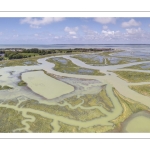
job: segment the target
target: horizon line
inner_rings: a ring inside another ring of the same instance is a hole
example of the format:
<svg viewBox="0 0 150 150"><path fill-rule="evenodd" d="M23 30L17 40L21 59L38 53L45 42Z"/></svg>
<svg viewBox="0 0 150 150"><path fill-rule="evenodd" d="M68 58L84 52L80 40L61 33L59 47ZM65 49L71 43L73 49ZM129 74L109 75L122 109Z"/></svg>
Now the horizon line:
<svg viewBox="0 0 150 150"><path fill-rule="evenodd" d="M150 43L148 44L143 44L145 43L141 44L0 44L1 45L150 45Z"/></svg>

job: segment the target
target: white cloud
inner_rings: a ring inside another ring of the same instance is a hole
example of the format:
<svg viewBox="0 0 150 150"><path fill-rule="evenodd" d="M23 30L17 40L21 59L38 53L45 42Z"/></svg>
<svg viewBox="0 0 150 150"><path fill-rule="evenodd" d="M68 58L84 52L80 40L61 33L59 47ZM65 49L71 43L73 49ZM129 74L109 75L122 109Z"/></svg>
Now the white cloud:
<svg viewBox="0 0 150 150"><path fill-rule="evenodd" d="M104 25L106 26L103 26L104 31L105 30L108 29L108 26Z"/></svg>
<svg viewBox="0 0 150 150"><path fill-rule="evenodd" d="M63 20L65 19L62 17L48 17L38 18L26 17L28 18L21 19L20 22L21 24L25 24L25 23L30 25L30 27L35 28L41 28L38 26L50 24L54 22L64 21Z"/></svg>
<svg viewBox="0 0 150 150"><path fill-rule="evenodd" d="M133 34L131 35L135 34L138 34L142 32L141 28L136 28L138 29L132 28L130 29L126 29L126 32L129 34Z"/></svg>
<svg viewBox="0 0 150 150"><path fill-rule="evenodd" d="M120 33L120 31L113 31L107 30L109 31L103 30L102 29L102 34L106 35L104 36L116 35Z"/></svg>
<svg viewBox="0 0 150 150"><path fill-rule="evenodd" d="M141 24L141 23L136 21L133 19L129 20L128 22L124 22L122 23L122 27L125 28L133 27L134 25L134 27L142 25Z"/></svg>
<svg viewBox="0 0 150 150"><path fill-rule="evenodd" d="M0 32L0 35L2 35L2 32Z"/></svg>
<svg viewBox="0 0 150 150"><path fill-rule="evenodd" d="M38 36L38 34L34 34L34 36Z"/></svg>
<svg viewBox="0 0 150 150"><path fill-rule="evenodd" d="M123 35L123 37L133 41L133 40L137 40L141 41L145 40L149 40L150 36L150 33L148 32L143 31L141 28L129 28L131 29L126 29L126 31Z"/></svg>
<svg viewBox="0 0 150 150"><path fill-rule="evenodd" d="M78 27L71 28L69 27L65 27L64 31L70 34L71 35L75 35L78 30Z"/></svg>
<svg viewBox="0 0 150 150"><path fill-rule="evenodd" d="M110 23L115 24L116 23L116 19L118 18L110 17L98 17L94 18L94 21L98 22L102 24L109 24Z"/></svg>
<svg viewBox="0 0 150 150"><path fill-rule="evenodd" d="M72 36L72 38L76 39L77 37L76 36Z"/></svg>
<svg viewBox="0 0 150 150"><path fill-rule="evenodd" d="M59 39L59 37L57 36L55 36L54 39Z"/></svg>

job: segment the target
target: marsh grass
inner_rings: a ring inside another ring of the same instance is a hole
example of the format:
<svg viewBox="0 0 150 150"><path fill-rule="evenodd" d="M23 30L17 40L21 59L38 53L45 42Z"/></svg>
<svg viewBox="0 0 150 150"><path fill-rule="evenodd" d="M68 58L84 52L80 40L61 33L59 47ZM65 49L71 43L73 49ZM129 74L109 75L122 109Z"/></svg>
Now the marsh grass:
<svg viewBox="0 0 150 150"><path fill-rule="evenodd" d="M25 119L22 115L21 112L19 112L9 108L6 108L0 107L0 121L1 119L0 124L0 132L3 133L10 133L15 129L19 128L23 128L25 126L23 125L22 125L21 121Z"/></svg>
<svg viewBox="0 0 150 150"><path fill-rule="evenodd" d="M113 105L110 98L108 97L105 89L101 89L103 90L101 91L97 94L88 94L81 97L82 100L84 100L84 103L81 105L85 107L97 106L101 106L101 105L106 109L109 111L111 111L111 110L113 107Z"/></svg>
<svg viewBox="0 0 150 150"><path fill-rule="evenodd" d="M79 97L78 99L77 96L73 96L73 97L65 99L66 102L67 100L67 103L72 104L70 105L75 106L83 102L82 101Z"/></svg>
<svg viewBox="0 0 150 150"><path fill-rule="evenodd" d="M146 84L148 85L133 85L129 86L131 89L143 95L148 96L150 97L150 84Z"/></svg>
<svg viewBox="0 0 150 150"><path fill-rule="evenodd" d="M6 86L8 85L2 86L0 84L0 90L4 90L13 89L12 87Z"/></svg>
<svg viewBox="0 0 150 150"><path fill-rule="evenodd" d="M78 55L72 56L72 57L80 60L86 63L87 64L89 64L95 66L100 66L111 65L115 65L124 64L131 63L131 60L135 60L133 61L138 62L142 60L139 58L134 58L130 59L132 58L122 57L111 56L107 55L112 53L110 52L109 52L105 55L104 55L106 52L104 54L102 53L95 56L94 54L92 58L92 55L89 55L89 57L83 57L82 55ZM98 59L94 59L97 57L99 57L97 56L103 57L103 61L101 63ZM115 59L117 60L118 58L118 62L114 63L110 62L112 61L108 59L112 59L110 58ZM105 65L105 61L106 59L106 63Z"/></svg>
<svg viewBox="0 0 150 150"><path fill-rule="evenodd" d="M138 65L134 65L129 67L125 67L122 69L131 69L144 70L150 70L150 66L148 67L144 68L144 66L147 64L140 64ZM148 64L150 65L150 63Z"/></svg>
<svg viewBox="0 0 150 150"><path fill-rule="evenodd" d="M74 64L69 60L64 58L58 58L61 59L63 62L63 60L67 62L65 65L59 61L56 60L52 58L51 58L46 61L51 62L55 64L54 70L65 73L75 74L88 75L98 75L102 76L106 74L102 73L98 70L89 69L80 67Z"/></svg>
<svg viewBox="0 0 150 150"><path fill-rule="evenodd" d="M22 80L18 83L18 86L26 86L28 84Z"/></svg>
<svg viewBox="0 0 150 150"><path fill-rule="evenodd" d="M149 82L150 80L150 73L139 72L133 71L112 71L115 73L121 78L129 82L134 82L132 83L141 82Z"/></svg>
<svg viewBox="0 0 150 150"><path fill-rule="evenodd" d="M33 122L28 122L28 123L30 126L30 130L35 133L48 133L52 132L53 128L51 125L51 124L53 120L53 119L46 118L36 114L32 113L27 112L29 113L28 114L35 117L35 121Z"/></svg>
<svg viewBox="0 0 150 150"><path fill-rule="evenodd" d="M62 116L72 119L82 121L93 120L91 119L98 118L104 116L105 116L100 110L96 109L82 109L78 107L76 109L72 109L67 106L60 106L56 104L57 105L50 105L42 104L37 101L33 100L28 101L22 102L20 106L18 107L29 108L30 108L43 111L48 113L53 114L60 116Z"/></svg>
<svg viewBox="0 0 150 150"><path fill-rule="evenodd" d="M79 127L78 126L74 126L60 122L59 123L60 127L59 132L70 133L101 133L106 132L113 129L113 127L111 126L99 126L101 125L95 126L84 128L79 129Z"/></svg>

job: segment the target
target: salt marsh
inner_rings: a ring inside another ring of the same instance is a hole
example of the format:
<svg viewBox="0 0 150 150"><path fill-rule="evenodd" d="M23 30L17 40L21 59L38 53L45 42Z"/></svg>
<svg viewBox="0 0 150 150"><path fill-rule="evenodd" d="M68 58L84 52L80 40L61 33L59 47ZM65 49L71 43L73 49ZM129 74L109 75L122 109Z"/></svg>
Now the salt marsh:
<svg viewBox="0 0 150 150"><path fill-rule="evenodd" d="M36 118L40 120L43 118L50 123L50 128L45 122L45 127L51 132L61 132L63 126L63 132L67 132L68 126L71 130L76 125L76 132L88 131L90 130L96 132L101 131L110 132L115 130L119 132L119 129L122 123L136 112L137 113L143 110L149 111L150 107L150 98L147 96L133 90L128 86L149 84L150 80L144 81L138 80L138 83L129 82L124 78L119 77L116 71L132 71L134 76L138 73L150 73L150 70L136 70L132 68L128 69L124 67L130 67L136 65L144 65L149 69L148 58L145 54L141 55L141 60L139 60L137 55L131 60L127 59L133 54L128 52L117 52L110 55L94 54L90 54L80 55L84 60L78 59L77 55L71 55L51 56L43 58L39 58L37 61L37 65L33 65L29 63L32 66L11 66L0 68L0 78L1 86L13 87L10 89L0 90L0 108L6 108L21 112L22 116L22 120L21 122L24 127L20 125L16 129L12 128L12 132L34 132L33 127L36 123ZM134 125L134 123L132 123L126 127L126 131L131 132ZM87 59L92 61L96 64L87 63ZM19 82L24 82L23 86L18 86ZM55 70L55 66L59 63L59 67ZM128 105L132 105L132 109L128 109ZM76 71L69 67L74 67L78 70ZM71 64L66 70L69 61ZM135 132L141 131L138 127ZM121 53L126 57L123 59ZM125 113L126 118L121 114ZM41 132L44 131L44 124ZM50 59L54 61L48 61ZM114 93L114 87L116 93ZM13 104L9 101L13 101ZM145 120L146 122L150 121Z"/></svg>

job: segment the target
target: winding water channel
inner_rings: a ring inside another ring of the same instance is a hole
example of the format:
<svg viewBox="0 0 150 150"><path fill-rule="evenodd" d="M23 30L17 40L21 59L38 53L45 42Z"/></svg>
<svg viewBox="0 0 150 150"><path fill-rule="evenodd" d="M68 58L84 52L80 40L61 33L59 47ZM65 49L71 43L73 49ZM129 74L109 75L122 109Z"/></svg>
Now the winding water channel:
<svg viewBox="0 0 150 150"><path fill-rule="evenodd" d="M114 125L110 121L118 117L122 113L123 109L117 98L115 96L112 90L112 87L115 87L118 92L124 96L139 102L149 107L150 109L150 98L146 96L140 94L132 90L127 86L132 85L141 85L150 83L150 82L133 83L129 83L121 79L114 73L109 71L123 70L120 68L127 67L144 63L148 63L148 61L142 62L136 62L127 64L107 66L94 66L86 64L83 62L68 55L64 55L62 56L51 56L54 57L62 57L70 60L78 66L90 69L95 69L107 75L103 76L97 76L85 75L71 74L63 73L53 70L54 64L47 61L46 60L51 57L42 58L37 60L40 65L34 66L24 66L6 67L0 69L0 75L2 75L0 79L2 85L8 85L14 88L14 89L7 91L0 91L0 95L1 95L0 99L4 100L16 98L18 96L22 95L31 99L40 100L40 103L51 105L56 105L55 102L46 101L47 97L42 94L41 89L36 91L36 90L31 91L25 87L17 87L18 78L22 73L22 79L28 83L27 76L33 74L33 72L26 74L28 73L24 73L28 71L41 70L45 70L46 72L54 74L60 76L72 78L87 79L92 79L100 81L102 84L106 85L106 94L110 97L114 107L111 112L108 111L101 106L84 107L80 105L84 102L82 101L79 105L73 106L66 102L62 104L57 103L57 105L62 106L69 106L69 108L74 109L78 108L85 109L92 109L97 108L107 116L98 118L85 122L67 118L62 116L58 116L41 111L28 108L18 108L19 105L15 106L0 103L0 107L11 108L18 111L22 111L22 116L26 118L21 122L25 127L23 128L15 129L14 132L22 130L26 130L28 132L33 132L29 129L30 127L28 122L35 122L35 117L26 113L29 112L37 114L42 116L46 118L53 119L51 125L54 129L53 132L58 132L60 128L58 121L71 125L76 126L80 128L84 128L96 125L103 125L101 126L107 125L112 126ZM146 72L150 73L150 71L129 69L124 69L124 70L131 71ZM44 83L48 78L50 79L51 77L46 77L42 79ZM61 94L60 93L63 88L59 91L58 98ZM32 89L32 85L28 85L31 89ZM15 73L10 74L11 70ZM43 77L41 73L40 75L41 79ZM6 96L6 92L10 92ZM67 86L62 83L62 86ZM56 92L54 97L57 96ZM68 92L70 92L74 89L70 89L72 90Z"/></svg>

